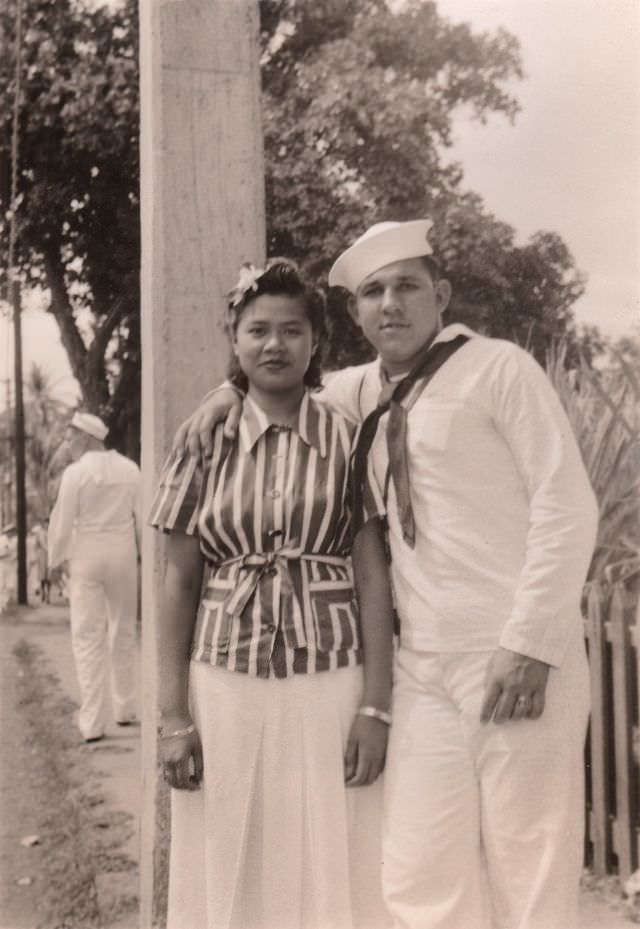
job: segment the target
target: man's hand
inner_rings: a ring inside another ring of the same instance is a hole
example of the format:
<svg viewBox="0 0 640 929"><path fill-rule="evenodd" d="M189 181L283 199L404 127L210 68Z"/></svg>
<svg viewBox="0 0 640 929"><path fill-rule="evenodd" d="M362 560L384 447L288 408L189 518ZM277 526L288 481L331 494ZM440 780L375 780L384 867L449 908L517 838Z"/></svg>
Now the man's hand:
<svg viewBox="0 0 640 929"><path fill-rule="evenodd" d="M221 387L209 394L194 413L178 427L172 445L173 455L180 455L187 449L192 456L197 457L201 455L206 458L211 456L213 449L213 433L218 423L225 422L224 435L228 438L235 438L242 409L242 401L238 392L230 387Z"/></svg>
<svg viewBox="0 0 640 929"><path fill-rule="evenodd" d="M481 721L485 723L491 720L498 724L511 720L540 718L544 709L546 685L549 671L549 665L540 661L498 646L490 660L485 681L485 694L481 711Z"/></svg>
<svg viewBox="0 0 640 929"><path fill-rule="evenodd" d="M348 739L344 762L345 772L345 784L349 787L362 786L372 784L384 769L389 727L378 719L356 715L352 724Z"/></svg>

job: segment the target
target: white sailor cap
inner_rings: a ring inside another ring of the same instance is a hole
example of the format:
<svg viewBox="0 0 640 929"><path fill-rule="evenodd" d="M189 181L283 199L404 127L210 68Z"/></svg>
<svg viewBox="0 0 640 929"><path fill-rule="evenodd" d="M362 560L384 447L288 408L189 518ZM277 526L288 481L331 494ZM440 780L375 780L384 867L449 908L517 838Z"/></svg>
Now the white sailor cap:
<svg viewBox="0 0 640 929"><path fill-rule="evenodd" d="M428 241L428 234L433 224L431 220L422 219L405 222L382 222L371 227L337 258L330 270L328 281L330 286L343 286L354 294L363 280L375 271L395 261L430 255L433 251Z"/></svg>
<svg viewBox="0 0 640 929"><path fill-rule="evenodd" d="M108 433L108 428L100 418L92 414L80 412L75 412L71 420L70 425L75 428L88 434L101 441L105 438Z"/></svg>

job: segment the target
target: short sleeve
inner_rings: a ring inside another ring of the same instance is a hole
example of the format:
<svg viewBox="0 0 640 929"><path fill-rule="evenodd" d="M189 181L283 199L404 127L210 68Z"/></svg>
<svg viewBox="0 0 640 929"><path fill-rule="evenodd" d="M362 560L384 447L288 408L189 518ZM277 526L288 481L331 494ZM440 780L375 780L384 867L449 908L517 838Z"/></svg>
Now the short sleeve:
<svg viewBox="0 0 640 929"><path fill-rule="evenodd" d="M180 457L169 456L162 469L157 488L150 511L148 522L154 528L167 532L179 531L189 535L196 535L200 496L203 483L203 467L198 458L185 454Z"/></svg>
<svg viewBox="0 0 640 929"><path fill-rule="evenodd" d="M361 527L373 518L383 518L386 514L386 508L384 494L375 475L372 458L370 453L367 457L366 471L361 477L362 482L361 505L361 510L359 514L351 514L356 527ZM354 482L357 478L354 471L354 455L360 433L359 427L354 436L353 440L349 480L349 492L348 496L350 508L353 504L353 492Z"/></svg>
<svg viewBox="0 0 640 929"><path fill-rule="evenodd" d="M363 488L363 523L374 518L383 518L386 514L386 508L383 493L375 476L372 459L369 455L367 462L367 471Z"/></svg>
<svg viewBox="0 0 640 929"><path fill-rule="evenodd" d="M315 395L316 399L323 403L352 423L361 423L371 409L375 407L380 386L377 364L375 362L346 368L338 371L324 373L322 391ZM370 384L373 371L374 396L372 402L370 395L371 389Z"/></svg>

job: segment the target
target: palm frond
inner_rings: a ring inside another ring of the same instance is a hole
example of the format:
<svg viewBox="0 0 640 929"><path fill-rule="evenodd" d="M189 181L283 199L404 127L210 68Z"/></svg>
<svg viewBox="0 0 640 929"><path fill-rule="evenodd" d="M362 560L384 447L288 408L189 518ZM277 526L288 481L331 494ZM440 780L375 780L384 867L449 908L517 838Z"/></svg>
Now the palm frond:
<svg viewBox="0 0 640 929"><path fill-rule="evenodd" d="M640 398L640 385L628 362L618 353L614 353L617 364L615 371L594 371L583 358L578 371L566 368L567 348L561 344L553 347L547 358L547 372L564 406L576 436L599 505L600 517L598 537L588 577L588 587L598 584L608 588L617 583L636 585L640 574L640 482L638 467L640 463L640 429L638 425L637 405Z"/></svg>

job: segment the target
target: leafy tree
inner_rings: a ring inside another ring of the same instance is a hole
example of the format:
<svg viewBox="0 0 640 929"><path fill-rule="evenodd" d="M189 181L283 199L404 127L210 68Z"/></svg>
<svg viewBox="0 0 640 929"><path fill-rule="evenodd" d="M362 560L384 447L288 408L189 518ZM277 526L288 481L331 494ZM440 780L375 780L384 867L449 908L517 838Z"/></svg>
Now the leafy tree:
<svg viewBox="0 0 640 929"><path fill-rule="evenodd" d="M266 48L263 75L269 251L295 256L311 274L323 281L333 257L368 225L390 217L401 220L429 214L436 219L438 239L433 242L455 290L448 318L463 321L490 334L513 339L532 348L542 362L549 340L570 330L572 346L575 342L570 307L585 285L564 242L555 233L539 233L524 247L516 246L514 229L487 213L479 196L463 190L461 165L446 163L443 155L451 144L452 116L462 105L481 121L494 112L513 120L519 106L505 86L522 74L517 40L501 29L493 35L475 34L468 25L451 23L439 16L436 3L413 0L395 14L383 0L346 4L333 0L292 4L274 1L263 4ZM329 362L333 366L368 357L371 351L346 315L344 294L331 293L329 308L333 331Z"/></svg>
<svg viewBox="0 0 640 929"><path fill-rule="evenodd" d="M587 343L577 337L571 307L584 290L584 277L575 267L571 254L560 236L552 232L537 232L525 246L516 246L514 228L486 216L477 195L467 194L446 210L444 220L438 227L437 249L453 285L453 300L447 315L493 336L509 339L529 348L542 364L551 343L562 337L567 346L566 361L571 365L576 364L578 343L587 350ZM592 339L590 349L597 347Z"/></svg>
<svg viewBox="0 0 640 929"><path fill-rule="evenodd" d="M329 264L346 243L374 221L432 214L439 224L438 251L456 292L451 314L482 329L531 345L539 356L554 335L566 332L575 340L570 307L584 284L565 245L555 233L540 233L522 248L515 244L514 230L487 213L480 198L464 189L461 166L447 162L454 113L461 105L481 121L494 112L513 120L519 106L509 87L522 74L518 41L503 30L488 35L442 18L433 0L410 0L394 13L384 0L261 0L262 64L269 253L295 257L317 281L325 281ZM106 417L119 447L135 452L139 411L139 258L137 12L135 0L97 8L87 0L25 0L24 91L20 137L19 255L26 282L48 287L65 348L88 407ZM329 363L333 365L366 357L368 349L346 317L342 295L332 292L329 307L333 331ZM0 61L0 100L11 101L14 72L10 54ZM0 156L9 150L11 107L0 110ZM10 49L14 9L5 7L0 16L0 40Z"/></svg>
<svg viewBox="0 0 640 929"><path fill-rule="evenodd" d="M25 387L26 398L25 407L26 437L26 474L29 517L29 525L48 517L54 504L62 471L69 462L60 454L64 429L70 418L70 409L53 394L50 380L38 365L33 364L27 376Z"/></svg>
<svg viewBox="0 0 640 929"><path fill-rule="evenodd" d="M278 24L282 44L271 58L267 54L263 70L265 105L265 145L268 157L268 211L271 245L315 262L323 271L329 259L367 222L392 216L402 219L420 215L449 200L459 187L460 166L444 166L441 149L451 144L451 119L455 108L466 104L481 118L495 111L512 118L518 108L515 100L500 88L504 81L520 73L517 41L502 31L493 39L473 35L468 26L452 26L438 16L435 2L408 3L402 13L392 14L384 0L346 4L333 0L285 5L287 20Z"/></svg>
<svg viewBox="0 0 640 929"><path fill-rule="evenodd" d="M634 383L640 400L640 379L636 372L640 371L640 326L636 325L630 334L619 338L609 347L611 357L609 365L615 369L621 368L625 371L630 381Z"/></svg>
<svg viewBox="0 0 640 929"><path fill-rule="evenodd" d="M116 7L99 7L70 0L27 0L23 14L24 38L22 45L23 96L21 106L19 165L19 258L26 286L48 287L51 311L60 327L61 338L88 408L108 418L117 443L134 451L139 407L139 244L137 10L133 0ZM6 163L10 144L14 67L13 56L5 54L0 61L0 97L5 103L0 112L0 152ZM6 4L0 16L0 42L6 50L12 47L15 7Z"/></svg>
<svg viewBox="0 0 640 929"><path fill-rule="evenodd" d="M55 501L62 471L70 461L67 448L62 443L65 428L70 418L71 410L55 396L50 380L37 365L33 363L25 380L25 460L28 528L48 517ZM10 407L0 412L0 481L4 485L0 490L3 494L2 505L4 509L1 515L5 523L15 519L14 493L7 494L13 478L14 422L14 409Z"/></svg>

